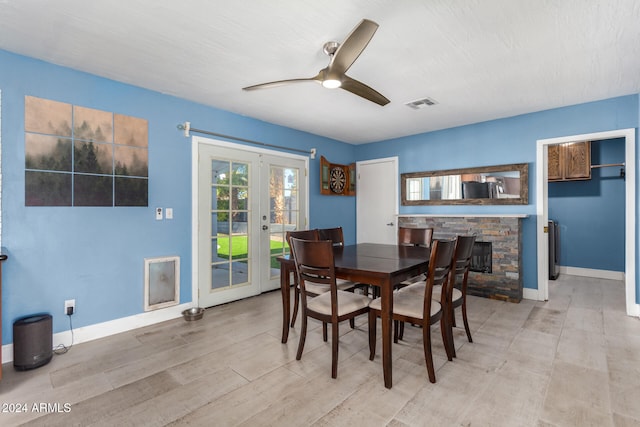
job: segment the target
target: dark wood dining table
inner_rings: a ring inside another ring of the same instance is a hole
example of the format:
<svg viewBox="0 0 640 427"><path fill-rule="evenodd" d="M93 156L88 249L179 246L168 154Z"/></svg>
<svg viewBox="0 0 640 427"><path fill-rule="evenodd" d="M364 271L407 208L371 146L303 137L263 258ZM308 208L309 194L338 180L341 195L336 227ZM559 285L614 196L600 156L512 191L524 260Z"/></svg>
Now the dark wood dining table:
<svg viewBox="0 0 640 427"><path fill-rule="evenodd" d="M393 288L402 281L428 271L429 248L368 243L360 244L334 248L335 271L338 278L375 286L380 288L382 331L382 357L384 384L386 388L392 388L392 330ZM280 263L280 279L283 309L282 343L286 343L288 339L290 319L290 274L296 269L293 260L287 255L277 258Z"/></svg>

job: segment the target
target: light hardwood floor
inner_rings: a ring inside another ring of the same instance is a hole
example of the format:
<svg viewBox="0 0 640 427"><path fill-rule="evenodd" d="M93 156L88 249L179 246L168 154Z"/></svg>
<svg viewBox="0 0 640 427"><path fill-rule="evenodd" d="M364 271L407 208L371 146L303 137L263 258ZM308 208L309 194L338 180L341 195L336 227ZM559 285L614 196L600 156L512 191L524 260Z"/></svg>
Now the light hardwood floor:
<svg viewBox="0 0 640 427"><path fill-rule="evenodd" d="M474 344L467 343L463 328L456 331L457 360L447 362L437 326L432 333L437 384L428 383L419 328L407 327L403 343L393 345L393 389L383 387L380 347L375 361L368 361L366 316L359 317L357 329L351 330L346 322L341 326L340 357L337 380L330 379L330 344L322 342L319 323L312 323L301 362L295 360L300 320L291 332L288 344L280 344L281 318L280 299L278 291L207 310L203 320L189 323L179 319L78 345L46 366L30 371L18 372L6 363L0 389L1 404L27 404L27 413L0 413L0 425L84 426L91 425L302 426L623 426L640 425L640 321L624 314L624 283L564 275L550 285L550 301L544 303L525 300L518 304L471 297L469 311ZM61 412L48 414L31 410L33 403L59 404Z"/></svg>

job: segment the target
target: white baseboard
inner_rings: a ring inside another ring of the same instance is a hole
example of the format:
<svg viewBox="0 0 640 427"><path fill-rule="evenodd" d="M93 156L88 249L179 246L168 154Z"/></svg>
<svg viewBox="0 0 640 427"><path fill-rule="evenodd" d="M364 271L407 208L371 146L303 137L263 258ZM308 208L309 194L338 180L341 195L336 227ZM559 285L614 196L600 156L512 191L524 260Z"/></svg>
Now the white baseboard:
<svg viewBox="0 0 640 427"><path fill-rule="evenodd" d="M625 280L625 274L623 271L619 271L601 270L584 268L574 267L568 267L560 266L560 274L574 275L577 276L597 278L601 279L616 280Z"/></svg>
<svg viewBox="0 0 640 427"><path fill-rule="evenodd" d="M572 275L577 276L613 280L625 280L625 276L624 272L583 268L575 267L566 267L560 266L560 274ZM523 288L523 299L538 301L543 301L544 299L540 297L540 293L538 289L527 288Z"/></svg>
<svg viewBox="0 0 640 427"><path fill-rule="evenodd" d="M182 311L189 308L194 307L194 303L187 303L158 310L142 313L101 323L81 327L73 330L73 341L74 345L90 341L123 332L177 318L182 316ZM53 347L63 344L67 346L71 344L71 332L69 330L53 334ZM2 345L2 363L13 362L13 343Z"/></svg>
<svg viewBox="0 0 640 427"><path fill-rule="evenodd" d="M523 299L539 301L543 301L539 297L539 293L538 289L527 288L523 288Z"/></svg>

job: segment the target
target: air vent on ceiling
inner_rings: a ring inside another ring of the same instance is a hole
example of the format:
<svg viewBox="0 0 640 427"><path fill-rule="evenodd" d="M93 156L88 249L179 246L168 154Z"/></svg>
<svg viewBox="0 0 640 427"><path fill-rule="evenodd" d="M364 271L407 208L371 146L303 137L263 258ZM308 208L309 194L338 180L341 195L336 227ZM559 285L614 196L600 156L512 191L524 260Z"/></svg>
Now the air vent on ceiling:
<svg viewBox="0 0 640 427"><path fill-rule="evenodd" d="M420 109L437 104L438 102L431 98L425 98L420 99L412 101L411 101L405 104L411 108L416 109Z"/></svg>

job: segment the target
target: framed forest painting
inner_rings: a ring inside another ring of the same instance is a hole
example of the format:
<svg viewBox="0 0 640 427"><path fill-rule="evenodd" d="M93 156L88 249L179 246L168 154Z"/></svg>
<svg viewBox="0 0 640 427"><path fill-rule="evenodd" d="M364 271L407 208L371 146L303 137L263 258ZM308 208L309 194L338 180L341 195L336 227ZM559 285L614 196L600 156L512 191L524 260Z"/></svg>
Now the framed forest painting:
<svg viewBox="0 0 640 427"><path fill-rule="evenodd" d="M29 96L25 96L25 206L148 206L148 123L145 119Z"/></svg>

